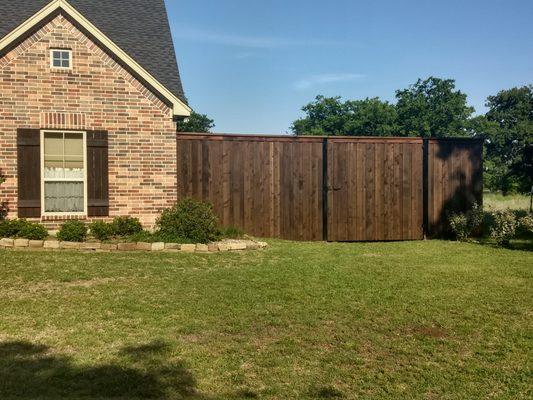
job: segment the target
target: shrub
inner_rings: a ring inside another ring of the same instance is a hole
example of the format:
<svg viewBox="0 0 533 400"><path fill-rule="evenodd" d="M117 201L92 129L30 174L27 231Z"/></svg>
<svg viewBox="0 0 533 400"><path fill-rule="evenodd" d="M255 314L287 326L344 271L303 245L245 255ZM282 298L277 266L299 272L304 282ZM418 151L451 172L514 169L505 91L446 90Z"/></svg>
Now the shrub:
<svg viewBox="0 0 533 400"><path fill-rule="evenodd" d="M0 221L0 237L21 238L26 238L32 240L42 240L48 236L48 232L42 225L35 223L31 223L24 219L17 219L13 220L4 220Z"/></svg>
<svg viewBox="0 0 533 400"><path fill-rule="evenodd" d="M452 232L458 241L462 241L466 240L470 235L471 231L470 230L467 216L464 214L452 214L449 219L449 224Z"/></svg>
<svg viewBox="0 0 533 400"><path fill-rule="evenodd" d="M95 221L90 224L89 227L90 232L93 237L101 241L105 241L110 239L114 234L114 230L112 224L101 221Z"/></svg>
<svg viewBox="0 0 533 400"><path fill-rule="evenodd" d="M484 222L485 217L485 213L482 206L475 202L472 207L467 213L468 224L470 230L470 234L474 233L479 230Z"/></svg>
<svg viewBox="0 0 533 400"><path fill-rule="evenodd" d="M142 226L138 218L128 217L116 217L113 221L112 226L114 235L122 237L129 236L136 234L143 231Z"/></svg>
<svg viewBox="0 0 533 400"><path fill-rule="evenodd" d="M0 223L0 238L8 237L12 237L12 232L11 221L7 220L1 220Z"/></svg>
<svg viewBox="0 0 533 400"><path fill-rule="evenodd" d="M157 226L160 234L166 237L172 237L184 239L199 243L207 243L216 240L220 237L220 233L217 228L218 220L213 212L211 204L190 199L186 199L174 205L171 209L164 210L157 222Z"/></svg>
<svg viewBox="0 0 533 400"><path fill-rule="evenodd" d="M57 238L62 241L73 242L82 242L86 240L88 228L82 221L74 220L65 222L61 227L57 235Z"/></svg>
<svg viewBox="0 0 533 400"><path fill-rule="evenodd" d="M493 224L491 228L491 237L495 239L497 244L501 246L509 246L511 239L516 235L517 222L516 218L513 212L509 210L505 211L498 211L492 214L493 218Z"/></svg>
<svg viewBox="0 0 533 400"><path fill-rule="evenodd" d="M42 240L46 239L49 235L47 230L42 224L26 222L18 232L16 235L17 238L20 238L32 240Z"/></svg>
<svg viewBox="0 0 533 400"><path fill-rule="evenodd" d="M519 223L520 228L525 232L529 233L533 233L533 214L531 214L520 218Z"/></svg>
<svg viewBox="0 0 533 400"><path fill-rule="evenodd" d="M449 217L448 222L451 230L457 240L464 241L480 230L485 218L485 214L482 207L475 203L474 203L471 209L464 214L463 213L457 214L453 214Z"/></svg>

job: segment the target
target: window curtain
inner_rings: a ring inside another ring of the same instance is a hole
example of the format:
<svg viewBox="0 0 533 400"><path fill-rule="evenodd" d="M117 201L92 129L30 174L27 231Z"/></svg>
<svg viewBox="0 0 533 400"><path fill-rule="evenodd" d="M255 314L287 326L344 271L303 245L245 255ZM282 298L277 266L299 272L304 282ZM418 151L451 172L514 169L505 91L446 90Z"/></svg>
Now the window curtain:
<svg viewBox="0 0 533 400"><path fill-rule="evenodd" d="M46 212L84 212L84 182L45 182L45 208Z"/></svg>

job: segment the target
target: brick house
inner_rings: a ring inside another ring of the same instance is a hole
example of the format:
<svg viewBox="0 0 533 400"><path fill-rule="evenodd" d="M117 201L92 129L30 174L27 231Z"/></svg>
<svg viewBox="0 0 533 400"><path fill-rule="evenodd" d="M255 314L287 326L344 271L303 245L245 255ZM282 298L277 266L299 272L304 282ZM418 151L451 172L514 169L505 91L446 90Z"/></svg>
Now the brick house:
<svg viewBox="0 0 533 400"><path fill-rule="evenodd" d="M18 217L41 221L51 228L66 219L78 218L82 219L109 218L121 215L137 215L145 225L152 225L162 209L174 203L177 197L176 154L176 122L190 115L190 109L184 96L172 41L164 0L0 0L0 173L7 179L0 187L2 201L7 201L10 218Z"/></svg>

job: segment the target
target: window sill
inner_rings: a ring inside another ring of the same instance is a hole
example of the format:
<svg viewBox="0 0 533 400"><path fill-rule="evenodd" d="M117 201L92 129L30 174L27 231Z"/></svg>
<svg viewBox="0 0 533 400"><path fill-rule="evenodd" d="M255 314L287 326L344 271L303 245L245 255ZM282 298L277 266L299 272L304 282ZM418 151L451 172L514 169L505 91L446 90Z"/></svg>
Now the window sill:
<svg viewBox="0 0 533 400"><path fill-rule="evenodd" d="M43 215L41 218L42 221L59 221L78 220L86 220L88 219L87 215L73 214L67 214L63 215Z"/></svg>

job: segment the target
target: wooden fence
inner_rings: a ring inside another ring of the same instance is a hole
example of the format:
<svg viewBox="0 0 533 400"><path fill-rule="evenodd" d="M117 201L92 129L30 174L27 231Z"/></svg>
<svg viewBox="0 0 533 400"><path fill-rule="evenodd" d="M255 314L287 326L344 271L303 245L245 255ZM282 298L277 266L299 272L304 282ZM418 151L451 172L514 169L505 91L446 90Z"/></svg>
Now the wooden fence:
<svg viewBox="0 0 533 400"><path fill-rule="evenodd" d="M249 234L260 237L273 237L295 240L364 241L409 240L423 239L424 235L439 235L443 233L448 212L464 211L475 201L481 201L482 188L481 157L482 142L473 140L425 140L417 138L356 138L179 134L177 138L178 199L189 197L211 202L222 225L239 227Z"/></svg>

